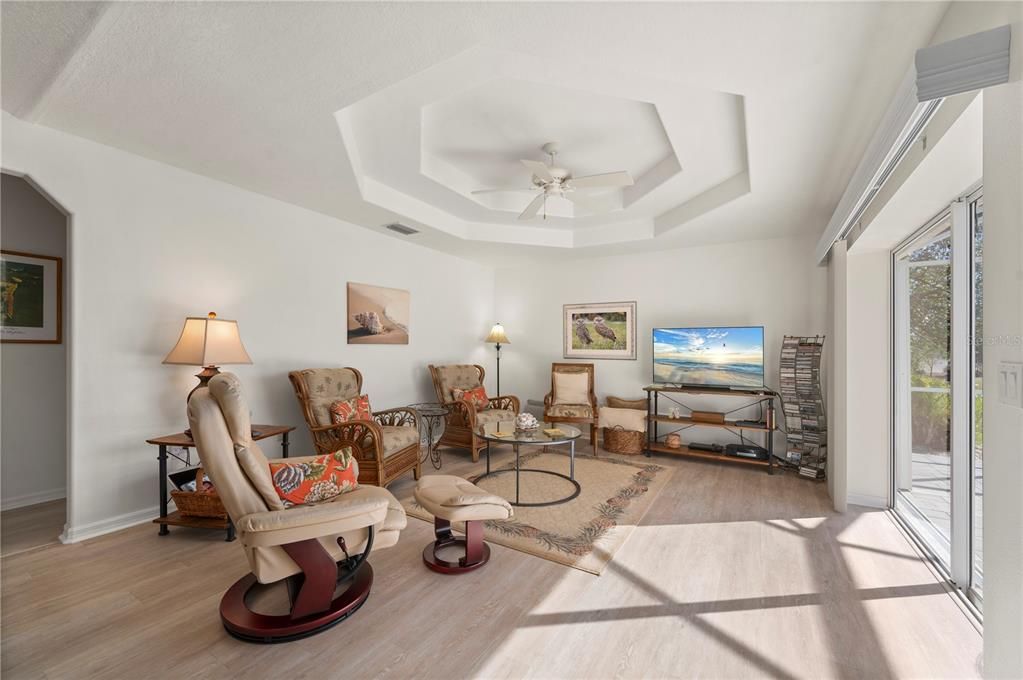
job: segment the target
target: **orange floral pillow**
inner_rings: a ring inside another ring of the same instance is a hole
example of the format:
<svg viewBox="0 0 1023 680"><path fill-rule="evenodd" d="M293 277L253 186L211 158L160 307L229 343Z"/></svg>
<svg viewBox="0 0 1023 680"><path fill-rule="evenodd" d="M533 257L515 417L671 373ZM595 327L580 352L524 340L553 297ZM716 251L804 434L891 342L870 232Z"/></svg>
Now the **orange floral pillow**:
<svg viewBox="0 0 1023 680"><path fill-rule="evenodd" d="M369 400L368 395L360 395L360 396L345 400L332 403L329 410L331 417L332 423L342 423L354 420L368 420L372 419L372 413Z"/></svg>
<svg viewBox="0 0 1023 680"><path fill-rule="evenodd" d="M481 411L489 407L489 400L484 387L480 385L468 390L456 388L452 389L452 396L456 401L463 400L468 401L477 411Z"/></svg>
<svg viewBox="0 0 1023 680"><path fill-rule="evenodd" d="M274 488L286 507L322 501L352 490L358 487L357 466L350 447L346 447L336 452L318 457L309 462L270 463L270 472Z"/></svg>

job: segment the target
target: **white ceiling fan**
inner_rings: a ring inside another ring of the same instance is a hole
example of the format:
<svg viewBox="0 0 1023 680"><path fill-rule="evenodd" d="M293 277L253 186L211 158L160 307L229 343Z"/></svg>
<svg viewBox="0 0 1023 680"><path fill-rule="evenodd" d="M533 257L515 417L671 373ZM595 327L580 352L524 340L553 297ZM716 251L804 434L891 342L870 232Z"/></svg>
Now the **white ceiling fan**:
<svg viewBox="0 0 1023 680"><path fill-rule="evenodd" d="M543 145L542 150L550 156L550 165L538 161L522 159L521 161L532 173L532 186L527 188L517 187L482 189L470 192L476 194L518 191L539 192L519 215L518 220L529 220L536 216L540 209L544 209L543 218L546 219L546 199L550 196L559 196L588 209L592 209L585 196L579 193L579 190L596 189L630 186L635 182L627 171L620 171L577 177L573 177L569 170L554 165L559 149L557 143L550 142Z"/></svg>

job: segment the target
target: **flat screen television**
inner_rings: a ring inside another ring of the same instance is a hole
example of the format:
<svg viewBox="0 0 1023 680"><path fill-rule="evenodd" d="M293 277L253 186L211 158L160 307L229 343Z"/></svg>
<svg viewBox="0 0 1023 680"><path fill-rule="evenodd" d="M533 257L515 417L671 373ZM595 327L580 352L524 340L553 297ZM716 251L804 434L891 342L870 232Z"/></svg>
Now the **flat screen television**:
<svg viewBox="0 0 1023 680"><path fill-rule="evenodd" d="M762 387L764 383L763 326L747 327L653 328L653 382L716 387Z"/></svg>

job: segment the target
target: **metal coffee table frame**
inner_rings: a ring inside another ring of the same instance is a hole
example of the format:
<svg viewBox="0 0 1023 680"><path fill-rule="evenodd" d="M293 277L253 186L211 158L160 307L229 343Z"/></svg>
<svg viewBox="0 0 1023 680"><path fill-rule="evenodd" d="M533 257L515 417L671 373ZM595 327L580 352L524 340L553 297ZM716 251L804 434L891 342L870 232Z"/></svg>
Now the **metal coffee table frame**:
<svg viewBox="0 0 1023 680"><path fill-rule="evenodd" d="M574 478L575 442L583 433L577 428L562 425L557 428L564 432L565 436L551 439L539 432L543 439L524 438L523 434L517 433L512 437L495 437L485 432L479 433L487 441L486 454L486 472L472 480L475 484L487 477L505 473L515 472L516 486L515 501L508 501L515 507L546 507L565 503L579 496L582 487ZM520 502L520 476L522 472L545 474L565 479L574 486L574 492L562 498L543 502ZM532 468L520 468L520 449L522 445L547 446L562 445L570 444L570 466L569 475L547 470ZM491 470L491 442L511 443L515 456L515 467L510 469Z"/></svg>

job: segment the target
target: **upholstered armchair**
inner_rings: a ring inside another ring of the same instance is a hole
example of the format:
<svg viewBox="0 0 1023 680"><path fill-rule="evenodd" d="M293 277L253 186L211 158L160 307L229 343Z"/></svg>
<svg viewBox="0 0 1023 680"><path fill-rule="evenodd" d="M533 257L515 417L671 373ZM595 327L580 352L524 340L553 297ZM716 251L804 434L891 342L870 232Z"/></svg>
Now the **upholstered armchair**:
<svg viewBox="0 0 1023 680"><path fill-rule="evenodd" d="M598 408L594 389L595 369L593 363L553 363L551 371L551 392L546 395L544 401L544 418L546 422L579 425L589 424L590 434L590 445L596 455L596 432L598 424Z"/></svg>
<svg viewBox="0 0 1023 680"><path fill-rule="evenodd" d="M411 470L416 480L420 478L420 437L417 414L410 408L397 408L373 412L371 419L357 419L342 423L333 423L330 410L333 403L357 397L362 393L362 375L356 368L347 367L310 369L289 372L289 376L318 453L331 453L347 446L351 447L359 463L359 484L386 486L403 474Z"/></svg>
<svg viewBox="0 0 1023 680"><path fill-rule="evenodd" d="M478 462L480 450L486 446L486 441L477 435L480 425L514 420L520 409L520 402L517 397L508 395L490 398L487 409L478 411L467 401L453 399L453 389L468 390L482 385L485 373L484 368L479 365L449 365L439 366L429 365L438 401L449 407L449 412L439 444L470 449L473 462Z"/></svg>
<svg viewBox="0 0 1023 680"><path fill-rule="evenodd" d="M361 606L369 595L374 573L367 560L372 549L393 546L407 521L401 505L386 489L364 485L315 504L285 507L273 484L269 463L299 464L312 461L314 457L268 460L251 437L250 415L237 376L223 372L192 393L188 408L189 424L203 469L209 474L236 530L251 573L233 584L219 603L222 623L231 635L253 642L280 642L315 634L343 620ZM269 603L273 597L260 597L265 587L283 581L287 587L290 605L288 613L271 613L261 605L262 613L249 609L246 594Z"/></svg>

